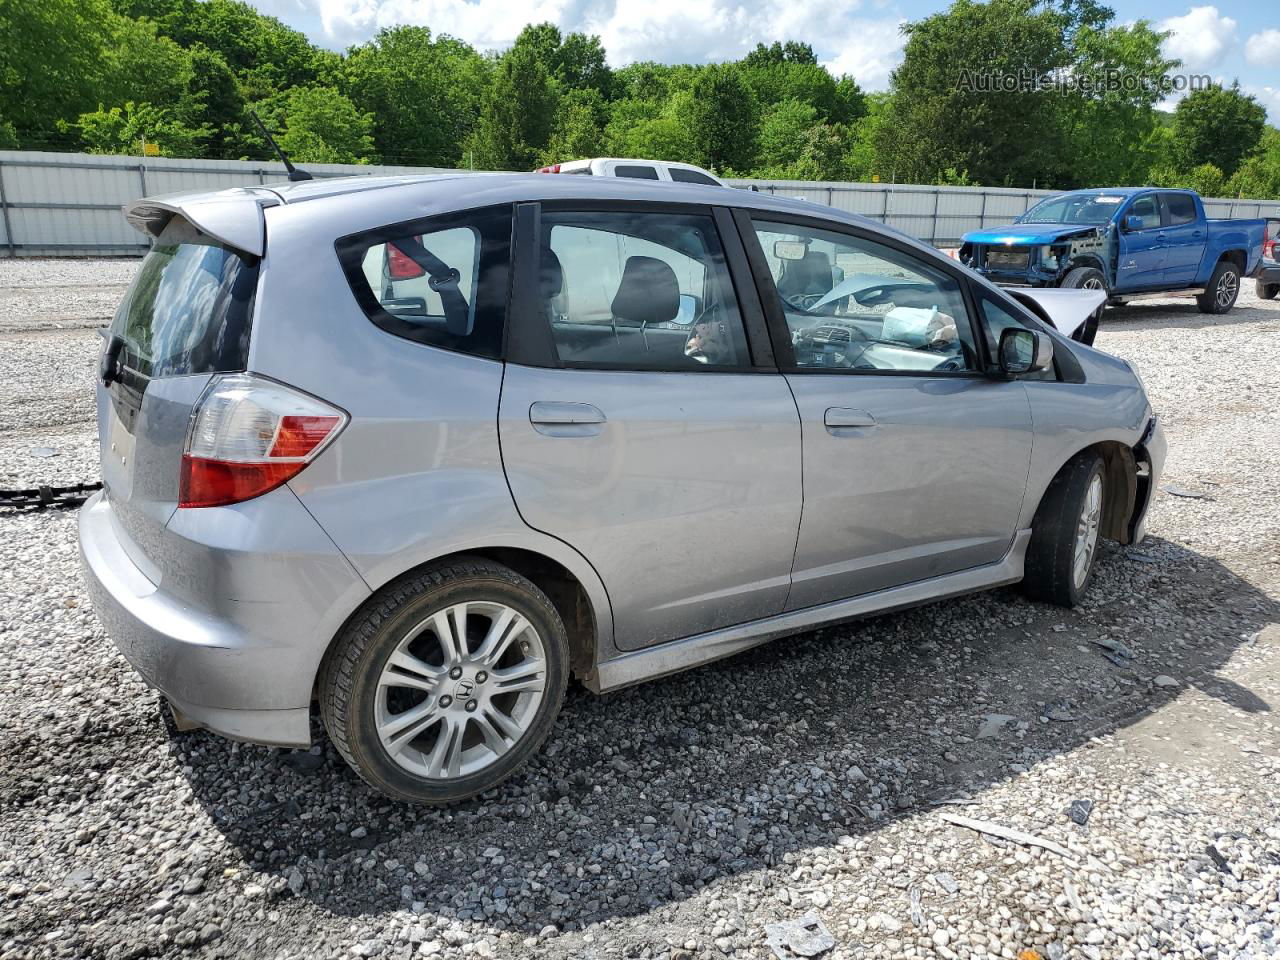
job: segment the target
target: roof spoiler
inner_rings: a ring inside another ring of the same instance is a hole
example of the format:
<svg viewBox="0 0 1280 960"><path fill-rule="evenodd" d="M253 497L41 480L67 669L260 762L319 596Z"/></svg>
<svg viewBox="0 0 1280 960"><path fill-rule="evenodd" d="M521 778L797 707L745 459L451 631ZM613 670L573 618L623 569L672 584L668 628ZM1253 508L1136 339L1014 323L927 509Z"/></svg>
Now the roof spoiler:
<svg viewBox="0 0 1280 960"><path fill-rule="evenodd" d="M151 237L158 237L174 216L180 216L206 235L229 247L253 256L261 257L265 251L265 225L264 208L279 203L278 199L259 191L241 188L213 192L175 194L137 200L124 207L125 218L134 228Z"/></svg>

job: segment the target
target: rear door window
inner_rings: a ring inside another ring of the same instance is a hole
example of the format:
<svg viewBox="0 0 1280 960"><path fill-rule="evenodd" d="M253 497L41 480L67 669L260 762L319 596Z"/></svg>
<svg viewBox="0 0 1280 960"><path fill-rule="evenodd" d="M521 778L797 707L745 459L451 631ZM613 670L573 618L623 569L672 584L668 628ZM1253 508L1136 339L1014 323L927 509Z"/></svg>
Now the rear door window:
<svg viewBox="0 0 1280 960"><path fill-rule="evenodd" d="M719 186L718 182L709 176L699 172L676 167L667 168L672 181L689 183Z"/></svg>
<svg viewBox="0 0 1280 960"><path fill-rule="evenodd" d="M494 359L501 354L510 252L511 207L502 206L441 216L383 228L340 239L335 246L355 298L371 321L389 333L422 343Z"/></svg>
<svg viewBox="0 0 1280 960"><path fill-rule="evenodd" d="M648 165L615 165L613 174L617 177L656 180L660 179L656 168Z"/></svg>
<svg viewBox="0 0 1280 960"><path fill-rule="evenodd" d="M123 342L122 359L128 369L148 379L195 374L240 371L246 368L253 302L258 278L258 258L242 254L218 243L181 218L175 218L163 231L144 260L114 318L109 332Z"/></svg>
<svg viewBox="0 0 1280 960"><path fill-rule="evenodd" d="M1162 195L1168 216L1168 225L1173 226L1190 223L1196 221L1196 211L1195 204L1190 195L1181 193L1166 193Z"/></svg>

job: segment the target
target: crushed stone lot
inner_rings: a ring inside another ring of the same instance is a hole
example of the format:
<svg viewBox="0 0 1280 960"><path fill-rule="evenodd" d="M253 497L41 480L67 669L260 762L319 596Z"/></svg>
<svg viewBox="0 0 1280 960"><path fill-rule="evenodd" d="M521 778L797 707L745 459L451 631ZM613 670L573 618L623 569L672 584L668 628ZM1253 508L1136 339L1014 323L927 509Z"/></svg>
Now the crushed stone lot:
<svg viewBox="0 0 1280 960"><path fill-rule="evenodd" d="M0 515L0 958L298 957L768 958L765 925L815 914L833 935L826 958L1280 958L1280 302L1258 301L1250 284L1226 317L1205 317L1187 300L1155 301L1107 313L1097 344L1136 363L1169 436L1170 456L1143 545L1104 550L1087 603L1072 611L1030 603L1010 588L781 640L709 667L600 698L573 687L547 747L526 770L487 797L445 810L406 807L380 798L349 771L326 740L308 754L235 744L205 733L179 734L101 630L80 584L74 510ZM92 404L98 334L137 261L0 261L0 488L98 479ZM1018 844L953 821L959 817L1028 834L1049 846Z"/></svg>

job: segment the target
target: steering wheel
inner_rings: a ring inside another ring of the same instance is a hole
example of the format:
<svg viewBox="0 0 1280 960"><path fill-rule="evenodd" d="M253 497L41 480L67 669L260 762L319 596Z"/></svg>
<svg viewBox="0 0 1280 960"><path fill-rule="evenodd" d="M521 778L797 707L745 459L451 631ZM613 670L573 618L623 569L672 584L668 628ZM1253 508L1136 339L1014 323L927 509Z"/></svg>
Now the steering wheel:
<svg viewBox="0 0 1280 960"><path fill-rule="evenodd" d="M791 305L807 312L813 308L826 294L796 294L785 298L786 302Z"/></svg>
<svg viewBox="0 0 1280 960"><path fill-rule="evenodd" d="M825 339L817 340L817 331L832 329L833 324L819 324L795 331L792 338L797 363L806 366L823 366L841 368L851 368L864 351L855 344L869 343L872 339L860 328L852 325L838 324L833 326L848 333L848 341L837 345ZM806 364L805 357L811 361Z"/></svg>

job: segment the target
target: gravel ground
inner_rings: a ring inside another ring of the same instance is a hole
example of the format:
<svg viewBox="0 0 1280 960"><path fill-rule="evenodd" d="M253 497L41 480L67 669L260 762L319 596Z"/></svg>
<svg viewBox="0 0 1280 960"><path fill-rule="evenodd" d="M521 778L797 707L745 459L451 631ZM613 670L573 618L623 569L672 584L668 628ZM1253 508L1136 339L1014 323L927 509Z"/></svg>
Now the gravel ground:
<svg viewBox="0 0 1280 960"><path fill-rule="evenodd" d="M1199 499L1160 492L1144 545L1104 551L1088 603L1071 612L1030 603L1008 589L790 638L704 669L601 698L573 689L547 749L527 771L484 799L445 811L409 808L380 799L349 772L326 741L309 754L237 745L203 733L179 735L103 634L79 585L73 512L1 516L0 529L0 957L324 957L767 958L764 924L816 913L835 936L828 958L1014 956L1033 947L1042 958L1280 958L1280 625L1280 418L1280 306L1248 295L1227 318L1207 318L1182 301L1147 304L1109 313L1098 344L1136 362L1170 435L1166 483ZM26 293L0 299L0 484L96 479L91 400L97 326L116 294L76 285L98 276L118 289L129 273L122 263L0 263L0 284L25 285ZM1054 850L1002 841L945 819L953 814L1022 831L1052 843ZM27 303L77 331L33 334ZM1136 656L1121 667L1105 658L1096 641L1122 641ZM1085 825L1067 816L1075 800L1092 803Z"/></svg>

